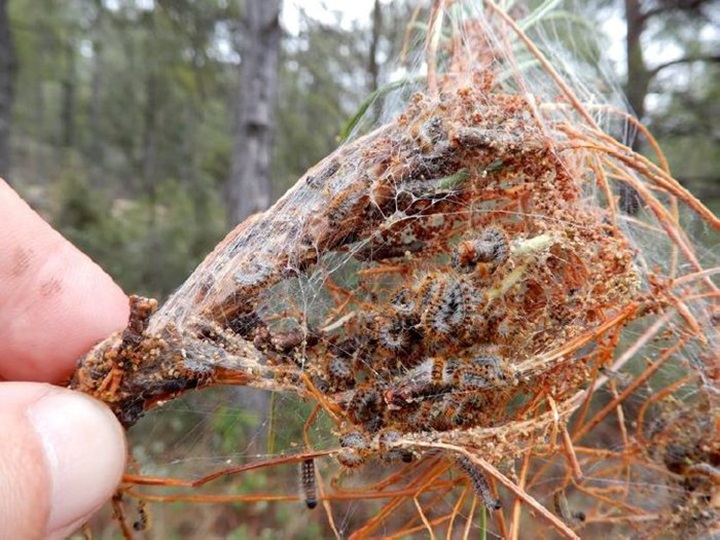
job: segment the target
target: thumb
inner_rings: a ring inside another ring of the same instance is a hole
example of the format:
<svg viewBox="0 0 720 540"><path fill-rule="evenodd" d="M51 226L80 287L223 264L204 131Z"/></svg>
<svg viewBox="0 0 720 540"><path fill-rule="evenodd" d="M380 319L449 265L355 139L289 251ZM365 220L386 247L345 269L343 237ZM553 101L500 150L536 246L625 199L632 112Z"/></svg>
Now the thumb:
<svg viewBox="0 0 720 540"><path fill-rule="evenodd" d="M0 382L0 475L0 538L63 538L75 530L112 495L118 484L125 466L126 450L123 430L109 410L100 403L86 396L69 390L40 383Z"/></svg>

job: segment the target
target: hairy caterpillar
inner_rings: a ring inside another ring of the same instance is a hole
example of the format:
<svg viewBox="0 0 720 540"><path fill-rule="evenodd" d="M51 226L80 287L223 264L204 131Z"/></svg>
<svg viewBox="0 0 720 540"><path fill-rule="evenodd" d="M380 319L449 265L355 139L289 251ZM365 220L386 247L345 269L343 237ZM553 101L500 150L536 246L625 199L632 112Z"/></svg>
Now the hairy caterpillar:
<svg viewBox="0 0 720 540"><path fill-rule="evenodd" d="M501 502L493 496L488 483L483 473L479 467L472 463L467 456L462 455L456 458L456 463L461 470L468 476L471 481L473 488L482 501L485 506L488 510L499 510L502 506Z"/></svg>
<svg viewBox="0 0 720 540"><path fill-rule="evenodd" d="M312 509L316 507L318 502L317 496L317 492L314 459L306 459L301 462L300 467L300 476L302 492L304 496L305 503L308 508Z"/></svg>

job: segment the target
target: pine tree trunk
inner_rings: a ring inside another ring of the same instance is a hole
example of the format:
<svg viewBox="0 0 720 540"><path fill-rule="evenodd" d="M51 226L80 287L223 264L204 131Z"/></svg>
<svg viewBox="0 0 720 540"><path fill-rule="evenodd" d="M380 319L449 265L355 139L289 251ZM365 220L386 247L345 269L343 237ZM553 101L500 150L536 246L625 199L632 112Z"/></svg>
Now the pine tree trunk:
<svg viewBox="0 0 720 540"><path fill-rule="evenodd" d="M370 93L375 92L379 86L379 71L378 52L380 37L382 33L382 7L379 0L375 0L372 15L371 41L370 41L368 65L369 83L369 89Z"/></svg>
<svg viewBox="0 0 720 540"><path fill-rule="evenodd" d="M245 4L243 42L241 57L240 79L231 171L228 188L228 225L232 227L250 215L267 208L270 204L271 190L269 175L274 130L278 75L279 51L281 35L279 20L281 0L248 0Z"/></svg>
<svg viewBox="0 0 720 540"><path fill-rule="evenodd" d="M101 127L101 110L102 104L101 95L103 80L104 56L103 41L104 7L101 0L94 1L96 13L93 24L92 48L93 52L91 65L90 86L90 101L88 127L90 137L88 151L90 161L89 165L90 169L89 173L92 188L101 188L105 177L103 173L104 156L103 135Z"/></svg>
<svg viewBox="0 0 720 540"><path fill-rule="evenodd" d="M642 11L640 0L625 0L626 18L626 46L627 74L626 93L630 107L638 119L642 120L645 114L645 100L649 89L650 77L643 53L641 38L645 24L645 17Z"/></svg>
<svg viewBox="0 0 720 540"><path fill-rule="evenodd" d="M12 36L10 28L7 6L7 0L0 0L0 177L7 177L10 172L10 151L11 117L14 94L14 79L17 66Z"/></svg>
<svg viewBox="0 0 720 540"><path fill-rule="evenodd" d="M279 23L281 0L246 0L243 21L243 44L241 52L240 78L231 170L228 188L227 222L230 229L252 214L267 209L271 202L271 186L269 174L275 123L281 29ZM270 398L268 393L246 388L237 388L234 393L238 402L256 414L261 421L270 417ZM268 441L267 425L261 422L252 444L259 452L264 450Z"/></svg>

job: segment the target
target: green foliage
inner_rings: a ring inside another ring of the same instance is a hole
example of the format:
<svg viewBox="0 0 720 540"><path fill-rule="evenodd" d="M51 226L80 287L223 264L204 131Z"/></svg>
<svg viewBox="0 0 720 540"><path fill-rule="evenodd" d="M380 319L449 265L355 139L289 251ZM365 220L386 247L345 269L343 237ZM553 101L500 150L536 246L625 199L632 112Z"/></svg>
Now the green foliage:
<svg viewBox="0 0 720 540"><path fill-rule="evenodd" d="M308 26L295 38L289 38L282 60L277 117L277 142L273 157L272 176L276 181L275 194L279 195L294 183L298 176L325 156L337 145L337 136L347 118L364 93L362 88L354 88L347 82L355 79L364 62L361 33L356 35L321 25L312 25L305 21Z"/></svg>
<svg viewBox="0 0 720 540"><path fill-rule="evenodd" d="M212 421L214 433L218 433L221 439L221 451L225 454L231 454L244 446L248 437L248 433L253 429L257 428L262 419L252 410L240 409L226 405L222 405L213 415Z"/></svg>
<svg viewBox="0 0 720 540"><path fill-rule="evenodd" d="M124 289L162 298L180 284L221 237L223 224L222 207L214 191L201 191L196 185L192 189L169 180L156 187L156 198L119 199L110 200L99 193L90 189L87 181L77 177L71 177L59 184L59 207L53 223L63 234L119 280Z"/></svg>
<svg viewBox="0 0 720 540"><path fill-rule="evenodd" d="M690 65L678 66L677 70L685 75L679 79L686 82L677 85L672 91L666 95L664 105L655 113L652 126L670 163L673 174L716 213L720 213L720 155L717 151L718 145L718 135L717 126L720 121L720 64L704 64L700 62Z"/></svg>
<svg viewBox="0 0 720 540"><path fill-rule="evenodd" d="M37 204L58 228L119 280L126 291L164 297L177 286L222 235L223 189L229 174L238 65L238 45L242 38L238 3L217 0L141 3L127 1L75 0L64 2L14 0L9 8L19 57L18 93L14 108L14 184L23 192L36 194ZM371 31L366 26L330 27L303 15L299 34L284 37L273 164L274 194L278 197L306 170L335 147L339 131L367 93L365 75ZM384 31L378 54L392 57L404 29L393 21L407 16L407 5L400 3L384 9Z"/></svg>
<svg viewBox="0 0 720 540"><path fill-rule="evenodd" d="M383 96L408 84L416 81L409 81L405 78L400 80L391 82L384 85L371 93L365 98L356 111L345 124L339 134L339 141L344 142L350 137L355 129L366 114L371 105Z"/></svg>
<svg viewBox="0 0 720 540"><path fill-rule="evenodd" d="M276 522L274 527L266 526L258 530L255 529L249 525L244 524L232 531L227 537L230 540L274 540L282 537L286 538L287 528L290 521L298 521L299 516L296 510L294 513L285 506L276 513ZM292 537L298 540L314 540L322 537L323 530L317 522L313 521L306 521L302 527L302 530L298 530Z"/></svg>

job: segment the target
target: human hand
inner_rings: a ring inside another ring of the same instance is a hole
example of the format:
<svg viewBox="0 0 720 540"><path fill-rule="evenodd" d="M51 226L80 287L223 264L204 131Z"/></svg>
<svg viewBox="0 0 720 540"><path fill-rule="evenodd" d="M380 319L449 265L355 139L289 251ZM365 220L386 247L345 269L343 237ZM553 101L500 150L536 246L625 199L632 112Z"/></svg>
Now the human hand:
<svg viewBox="0 0 720 540"><path fill-rule="evenodd" d="M0 382L0 539L64 538L75 530L110 497L118 484L125 466L126 450L124 432L108 408L92 398L48 383L59 383L70 375L78 358L97 341L124 327L128 318L128 301L119 287L100 268L42 220L4 181L0 180Z"/></svg>

